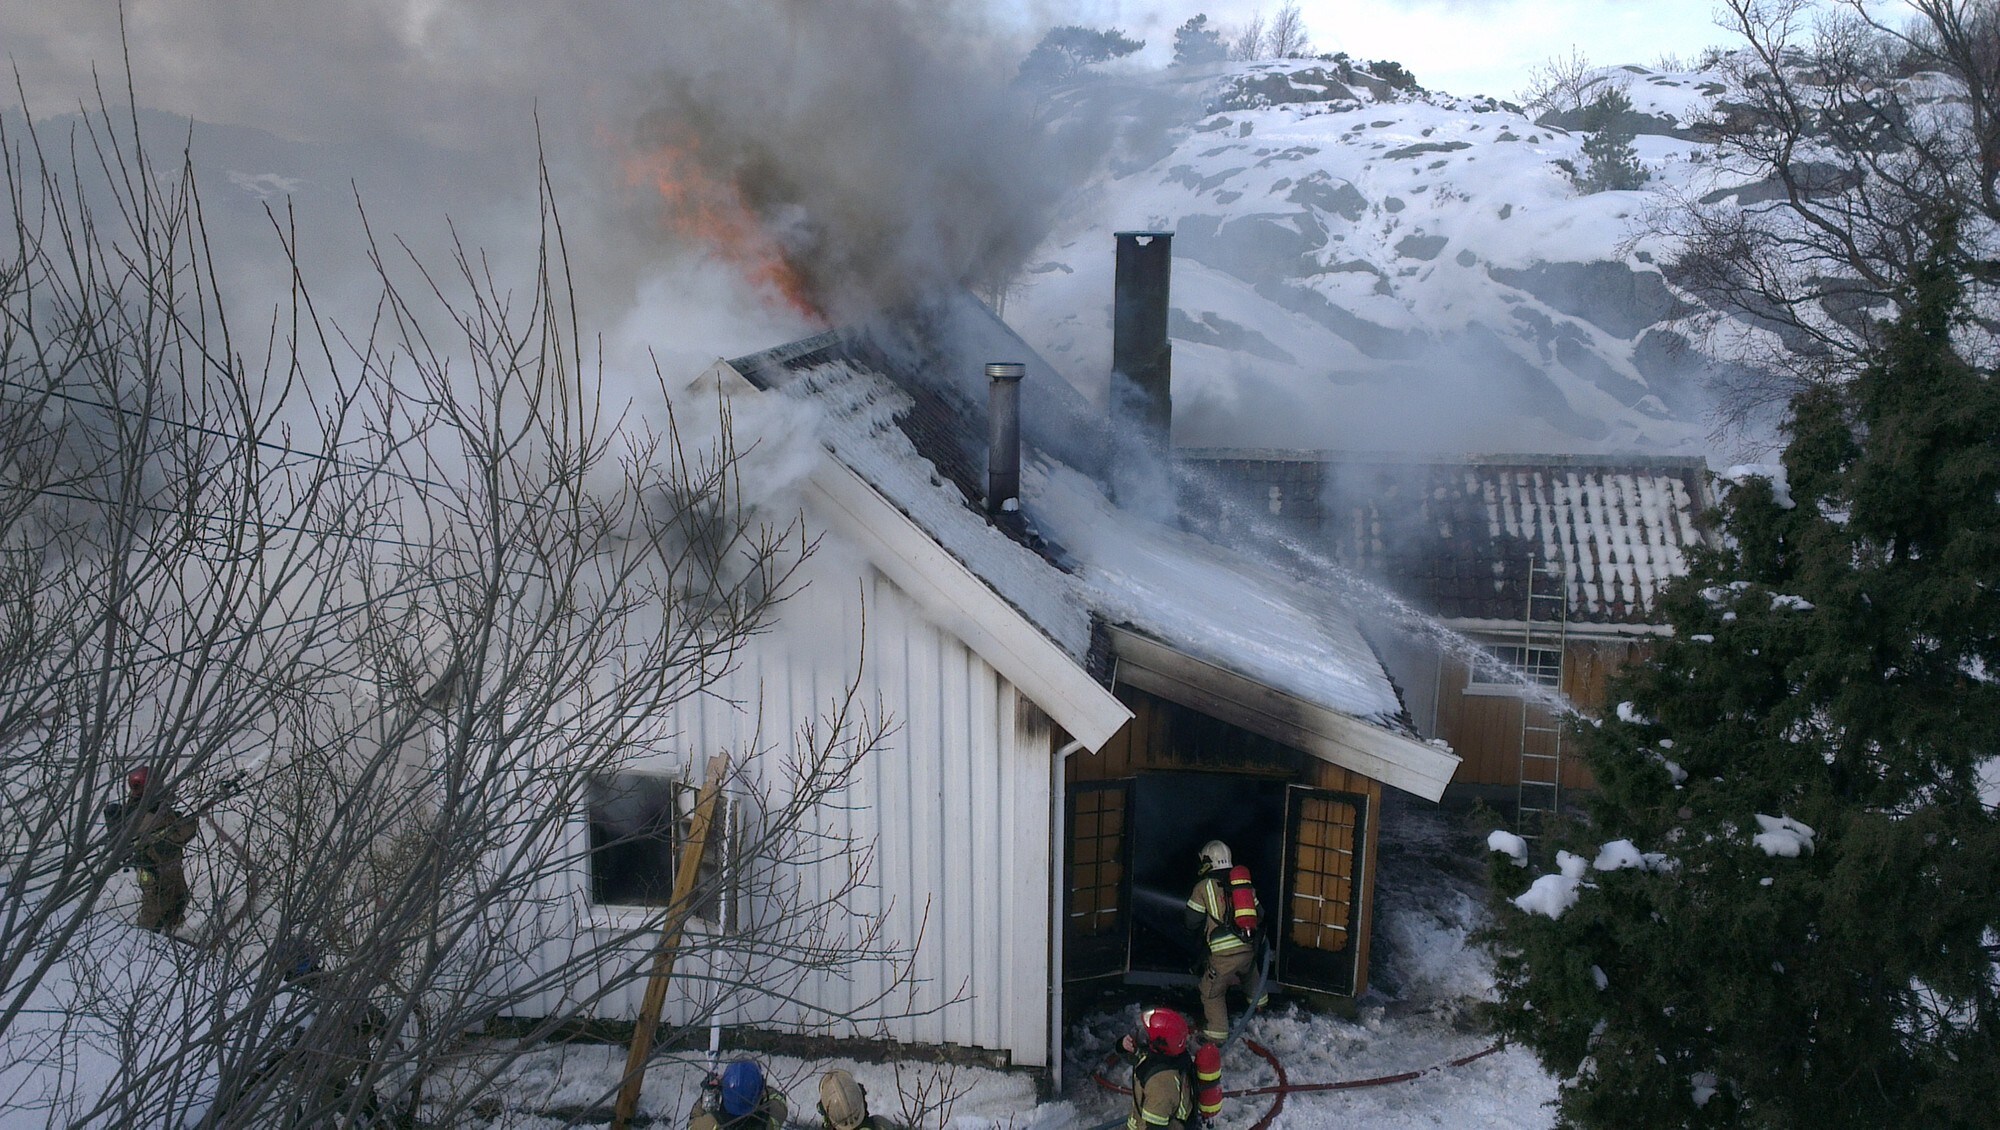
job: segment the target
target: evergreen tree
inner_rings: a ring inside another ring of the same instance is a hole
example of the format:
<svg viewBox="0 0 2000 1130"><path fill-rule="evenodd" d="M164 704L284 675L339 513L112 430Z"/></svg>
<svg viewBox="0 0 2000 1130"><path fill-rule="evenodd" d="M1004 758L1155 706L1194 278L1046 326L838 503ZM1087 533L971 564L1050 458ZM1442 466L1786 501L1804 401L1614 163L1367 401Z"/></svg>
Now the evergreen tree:
<svg viewBox="0 0 2000 1130"><path fill-rule="evenodd" d="M1394 89L1410 91L1421 90L1414 75L1397 61L1389 60L1373 60L1368 65L1368 71Z"/></svg>
<svg viewBox="0 0 2000 1130"><path fill-rule="evenodd" d="M1092 65L1131 54L1143 48L1145 41L1129 39L1118 29L1100 29L1074 25L1052 28L1021 63L1015 82L1032 86L1054 85L1075 81L1085 76Z"/></svg>
<svg viewBox="0 0 2000 1130"><path fill-rule="evenodd" d="M1207 14L1198 14L1188 20L1176 30L1174 40L1175 49L1173 64L1177 66L1195 66L1221 62L1227 59L1228 52L1219 30L1209 26Z"/></svg>
<svg viewBox="0 0 2000 1130"><path fill-rule="evenodd" d="M1579 737L1600 785L1587 830L1572 830L1570 873L1537 881L1576 900L1558 915L1502 909L1501 1024L1565 1079L1559 1103L1564 1124L1589 1127L1747 1126L1778 1127L1992 1126L2000 1087L2000 828L1991 779L2000 736L2000 387L1951 343L1962 302L1947 231L1907 287L1907 303L1856 377L1803 394L1790 408L1782 475L1743 478L1719 506L1721 539L1664 598L1675 634L1614 686L1631 704ZM1523 886L1527 873L1496 867L1504 885ZM1602 850L1623 839L1638 850Z"/></svg>
<svg viewBox="0 0 2000 1130"><path fill-rule="evenodd" d="M1650 174L1640 163L1632 143L1637 134L1631 120L1632 104L1623 91L1614 88L1603 93L1586 107L1583 128L1590 132L1581 149L1587 165L1572 176L1579 189L1587 194L1611 190L1630 190L1638 188L1650 179Z"/></svg>

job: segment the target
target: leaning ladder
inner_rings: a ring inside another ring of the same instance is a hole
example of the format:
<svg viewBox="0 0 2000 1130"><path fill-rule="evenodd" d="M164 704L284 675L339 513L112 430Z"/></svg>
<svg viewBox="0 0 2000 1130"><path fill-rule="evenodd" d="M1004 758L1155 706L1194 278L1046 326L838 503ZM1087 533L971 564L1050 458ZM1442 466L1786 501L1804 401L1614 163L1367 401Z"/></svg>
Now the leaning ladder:
<svg viewBox="0 0 2000 1130"><path fill-rule="evenodd" d="M1538 695L1522 695L1517 787L1516 830L1531 838L1539 834L1545 820L1559 812L1562 798L1563 745L1562 713L1549 707ZM1559 563L1548 563L1531 553L1528 564L1526 606L1522 638L1522 664L1532 684L1538 688L1544 668L1532 661L1537 652L1553 652L1556 658L1554 691L1561 692L1566 662L1568 592L1567 570Z"/></svg>

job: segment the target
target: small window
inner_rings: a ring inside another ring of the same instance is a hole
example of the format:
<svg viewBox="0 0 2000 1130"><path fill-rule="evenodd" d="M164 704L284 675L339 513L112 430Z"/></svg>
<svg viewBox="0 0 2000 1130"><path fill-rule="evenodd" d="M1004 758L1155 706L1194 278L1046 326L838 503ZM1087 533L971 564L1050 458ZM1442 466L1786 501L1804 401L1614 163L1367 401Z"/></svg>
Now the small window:
<svg viewBox="0 0 2000 1130"><path fill-rule="evenodd" d="M670 902L674 879L679 795L685 787L671 778L630 773L592 780L588 787L589 866L592 900L603 905L664 906Z"/></svg>
<svg viewBox="0 0 2000 1130"><path fill-rule="evenodd" d="M589 880L592 902L609 906L662 907L670 905L680 853L690 833L697 790L671 777L638 773L624 773L593 779L588 787ZM715 922L722 908L720 876L726 837L712 835L703 856L695 898L695 916ZM718 808L717 826L726 824L726 814Z"/></svg>
<svg viewBox="0 0 2000 1130"><path fill-rule="evenodd" d="M1560 688L1562 668L1562 653L1558 649L1524 647L1515 644L1489 647L1489 652L1501 667L1497 669L1482 664L1472 672L1469 682L1472 686L1505 687L1518 685L1503 675L1502 671L1513 671L1529 684L1555 688Z"/></svg>

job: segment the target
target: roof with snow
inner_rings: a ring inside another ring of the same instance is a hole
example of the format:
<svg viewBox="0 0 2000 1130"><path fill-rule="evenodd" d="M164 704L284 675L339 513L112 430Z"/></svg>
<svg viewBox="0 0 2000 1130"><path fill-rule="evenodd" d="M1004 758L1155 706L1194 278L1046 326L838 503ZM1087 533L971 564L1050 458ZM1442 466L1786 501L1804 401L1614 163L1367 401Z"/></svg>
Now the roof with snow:
<svg viewBox="0 0 2000 1130"><path fill-rule="evenodd" d="M1292 742L1337 762L1363 748L1361 772L1422 794L1441 788L1456 758L1411 740L1400 700L1352 615L1331 596L1271 564L1112 505L1097 476L1107 445L1098 414L982 304L967 296L898 320L895 327L829 333L726 363L754 387L809 399L824 410L823 442L830 452L1101 683L1112 682L1110 659L1214 685L1228 684L1250 722L1278 697L1304 711L1289 721ZM1024 362L1021 511L989 519L982 501L986 455L986 362ZM1176 665L1160 648L1187 661Z"/></svg>
<svg viewBox="0 0 2000 1130"><path fill-rule="evenodd" d="M1521 621L1527 616L1529 568L1556 565L1566 576L1569 621L1603 625L1654 624L1658 597L1666 582L1686 571L1686 551L1701 540L1697 520L1705 505L1705 463L1697 457L1471 456L1445 461L1415 461L1382 456L1209 449L1183 452L1183 459L1210 466L1227 487L1306 535L1316 548L1366 575L1382 578L1435 614L1457 620ZM1542 603L1534 618L1550 618L1552 609Z"/></svg>

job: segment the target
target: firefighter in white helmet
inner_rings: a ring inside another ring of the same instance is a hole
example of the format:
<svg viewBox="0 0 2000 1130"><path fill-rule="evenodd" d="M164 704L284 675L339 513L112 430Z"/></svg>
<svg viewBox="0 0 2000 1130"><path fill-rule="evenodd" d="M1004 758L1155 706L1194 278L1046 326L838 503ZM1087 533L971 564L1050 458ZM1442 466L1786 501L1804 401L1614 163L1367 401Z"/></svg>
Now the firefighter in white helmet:
<svg viewBox="0 0 2000 1130"><path fill-rule="evenodd" d="M821 1116L822 1130L896 1130L894 1123L868 1112L865 1089L847 1070L835 1068L826 1072L820 1080L818 1109Z"/></svg>
<svg viewBox="0 0 2000 1130"><path fill-rule="evenodd" d="M1203 1008L1203 1038L1219 1043L1228 1037L1227 989L1239 985L1254 962L1256 933L1261 921L1261 908L1247 867L1235 865L1229 847L1220 840L1210 840L1199 851L1200 876L1186 904L1187 927L1200 932L1207 947L1207 961L1198 987Z"/></svg>

